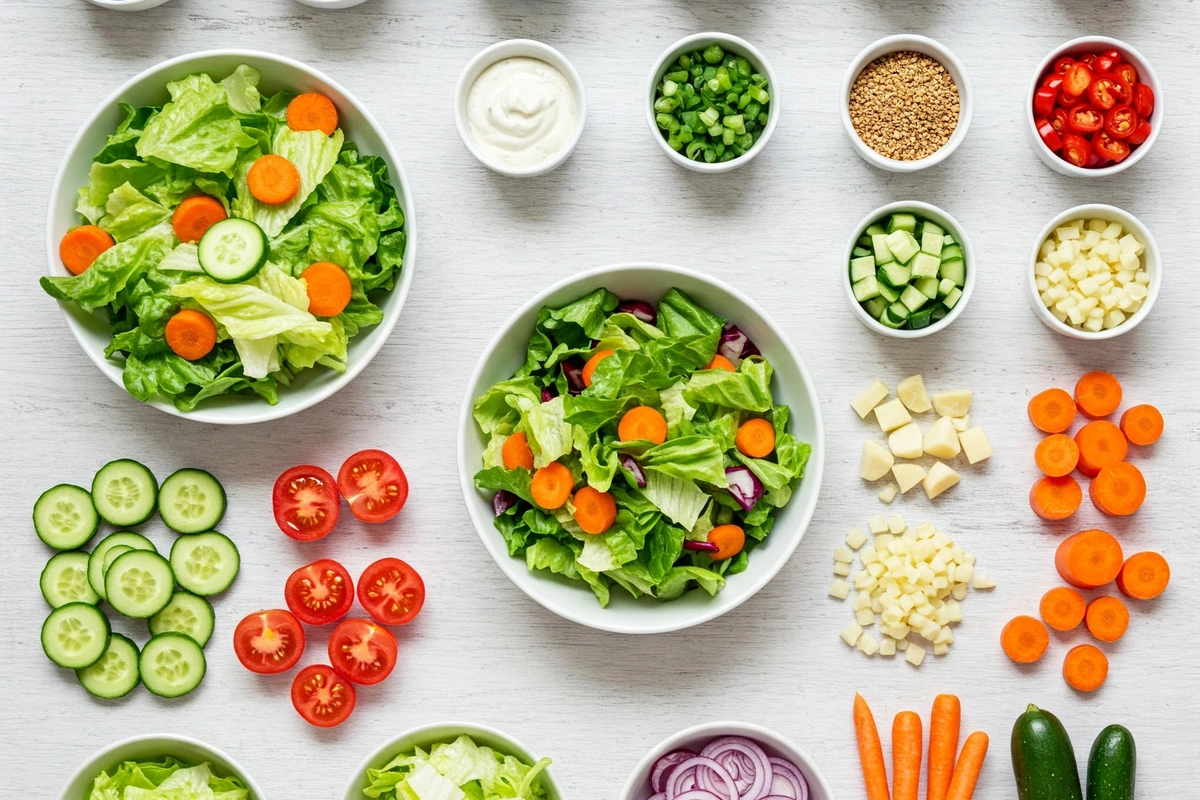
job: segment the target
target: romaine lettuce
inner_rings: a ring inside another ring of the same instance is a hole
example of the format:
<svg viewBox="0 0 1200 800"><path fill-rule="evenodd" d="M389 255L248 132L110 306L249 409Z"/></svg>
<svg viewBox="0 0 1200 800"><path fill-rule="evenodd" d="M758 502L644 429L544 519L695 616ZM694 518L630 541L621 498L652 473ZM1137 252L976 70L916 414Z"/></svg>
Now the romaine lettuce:
<svg viewBox="0 0 1200 800"><path fill-rule="evenodd" d="M110 774L103 772L96 776L86 800L249 800L249 790L241 779L233 776L220 777L214 774L208 763L192 766L171 757L166 757L160 762L124 762Z"/></svg>
<svg viewBox="0 0 1200 800"><path fill-rule="evenodd" d="M547 793L539 775L552 763L544 758L532 766L515 757L475 743L469 736L463 735L452 742L435 744L427 751L420 747L399 754L383 768L367 770L368 786L363 791L365 797L382 800L503 800L511 798L522 800L545 800Z"/></svg>

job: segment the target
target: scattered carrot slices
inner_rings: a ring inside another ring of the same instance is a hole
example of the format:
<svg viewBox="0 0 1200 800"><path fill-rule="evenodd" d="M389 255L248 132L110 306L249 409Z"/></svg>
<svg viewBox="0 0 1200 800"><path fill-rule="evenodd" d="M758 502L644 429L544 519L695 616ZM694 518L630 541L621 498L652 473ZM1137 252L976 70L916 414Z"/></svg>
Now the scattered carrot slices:
<svg viewBox="0 0 1200 800"><path fill-rule="evenodd" d="M1038 445L1035 451L1035 461L1042 472L1051 477L1061 477L1070 474L1075 468L1079 459L1079 448L1074 439L1064 434L1053 434L1044 438Z"/></svg>
<svg viewBox="0 0 1200 800"><path fill-rule="evenodd" d="M564 505L570 496L574 482L574 478L569 468L557 461L551 463L535 472L532 478L530 488L531 496L537 505L546 510L554 510Z"/></svg>
<svg viewBox="0 0 1200 800"><path fill-rule="evenodd" d="M286 114L288 127L296 131L320 131L330 137L338 128L338 113L332 101L325 95L313 92L298 95L289 103Z"/></svg>
<svg viewBox="0 0 1200 800"><path fill-rule="evenodd" d="M601 492L589 486L584 486L576 492L573 499L574 511L573 516L576 522L587 534L602 534L611 528L615 520L617 511L613 496L606 492Z"/></svg>
<svg viewBox="0 0 1200 800"><path fill-rule="evenodd" d="M227 214L224 207L220 201L208 195L198 194L184 199L172 214L172 224L174 232L181 242L196 243L213 224L227 218Z"/></svg>
<svg viewBox="0 0 1200 800"><path fill-rule="evenodd" d="M1093 529L1077 533L1062 541L1056 552L1055 564L1060 576L1071 585L1082 588L1096 588L1106 585L1116 578L1124 563L1121 546L1113 536L1105 531Z"/></svg>
<svg viewBox="0 0 1200 800"><path fill-rule="evenodd" d="M1152 444L1160 438L1164 430L1164 421L1162 415L1156 407L1148 404L1142 404L1127 409L1122 415L1120 422L1120 428L1130 443L1140 446L1144 446Z"/></svg>
<svg viewBox="0 0 1200 800"><path fill-rule="evenodd" d="M668 429L667 422L661 413L652 407L644 406L638 406L625 413L618 426L618 437L622 442L649 441L655 444L663 444L666 440Z"/></svg>
<svg viewBox="0 0 1200 800"><path fill-rule="evenodd" d="M1114 375L1101 371L1093 371L1081 377L1075 388L1074 400L1079 409L1084 415L1094 419L1106 417L1115 412L1120 405L1122 397L1122 387Z"/></svg>
<svg viewBox="0 0 1200 800"><path fill-rule="evenodd" d="M1145 551L1131 555L1125 562L1116 579L1117 588L1127 597L1137 600L1148 600L1157 597L1167 588L1170 578L1170 568L1165 558L1156 552Z"/></svg>
<svg viewBox="0 0 1200 800"><path fill-rule="evenodd" d="M717 546L718 550L709 554L713 560L719 561L731 558L741 552L745 544L745 535L743 529L739 526L731 524L714 527L707 536L707 542Z"/></svg>
<svg viewBox="0 0 1200 800"><path fill-rule="evenodd" d="M511 470L520 467L532 471L534 467L534 457L528 442L527 435L523 432L517 432L505 439L502 449L502 461L505 468Z"/></svg>
<svg viewBox="0 0 1200 800"><path fill-rule="evenodd" d="M1067 475L1059 477L1044 477L1035 483L1030 492L1030 504L1032 509L1038 516L1048 520L1060 520L1071 516L1078 508L1082 501L1082 490L1078 482L1072 477Z"/></svg>
<svg viewBox="0 0 1200 800"><path fill-rule="evenodd" d="M773 425L765 419L755 418L747 421L740 426L736 434L735 440L737 448L742 454L752 458L765 458L774 450L776 437Z"/></svg>
<svg viewBox="0 0 1200 800"><path fill-rule="evenodd" d="M1124 435L1116 425L1106 420L1095 420L1086 424L1076 433L1074 440L1079 450L1078 469L1086 475L1094 477L1105 467L1124 460L1128 450L1127 443Z"/></svg>
<svg viewBox="0 0 1200 800"><path fill-rule="evenodd" d="M317 262L306 268L300 276L306 283L306 290L309 300L309 312L320 317L334 317L341 313L349 304L352 294L352 285L349 277L344 269L330 262Z"/></svg>
<svg viewBox="0 0 1200 800"><path fill-rule="evenodd" d="M1101 641L1110 643L1118 640L1123 636L1128 627L1129 621L1129 613L1123 602L1115 597L1106 596L1095 599L1088 605L1086 613L1086 624L1089 631L1095 638Z"/></svg>
<svg viewBox="0 0 1200 800"><path fill-rule="evenodd" d="M96 259L106 250L112 247L115 243L111 235L98 226L92 225L83 225L71 229L62 238L59 249L61 261L72 274L79 275L89 268Z"/></svg>
<svg viewBox="0 0 1200 800"><path fill-rule="evenodd" d="M1087 603L1079 592L1069 587L1055 587L1044 594L1040 603L1040 615L1047 626L1059 631L1069 631L1075 629L1084 619L1087 609Z"/></svg>
<svg viewBox="0 0 1200 800"><path fill-rule="evenodd" d="M1091 692L1103 685L1108 673L1108 658L1096 647L1089 644L1082 644L1071 649L1064 658L1063 669L1064 680L1074 689L1084 692Z"/></svg>
<svg viewBox="0 0 1200 800"><path fill-rule="evenodd" d="M1033 426L1047 433L1062 433L1069 429L1076 416L1077 410L1075 401L1065 390L1052 388L1035 395L1028 403L1028 414Z"/></svg>
<svg viewBox="0 0 1200 800"><path fill-rule="evenodd" d="M189 309L184 309L175 314L166 324L164 337L168 345L175 354L186 360L193 361L203 358L214 348L217 337L217 329L212 319L202 312Z"/></svg>
<svg viewBox="0 0 1200 800"><path fill-rule="evenodd" d="M1147 492L1146 482L1140 470L1127 462L1120 462L1104 467L1091 482L1089 488L1089 495L1096 508L1105 513L1114 516L1127 516L1136 512L1145 501Z"/></svg>
<svg viewBox="0 0 1200 800"><path fill-rule="evenodd" d="M589 359L585 364L582 371L582 380L585 387L591 387L594 373L601 361L614 354L614 350L597 350Z"/></svg>
<svg viewBox="0 0 1200 800"><path fill-rule="evenodd" d="M718 369L732 372L736 372L736 369L731 361L723 355L716 354L710 362L705 367L705 369Z"/></svg>
<svg viewBox="0 0 1200 800"><path fill-rule="evenodd" d="M282 204L292 199L300 189L300 176L295 166L284 157L268 154L257 159L247 172L246 180L248 188L253 197L263 203L270 205Z"/></svg>
<svg viewBox="0 0 1200 800"><path fill-rule="evenodd" d="M1001 646L1006 655L1016 663L1033 663L1039 660L1045 652L1049 643L1049 635L1045 625L1035 618L1025 615L1020 615L1009 621L1001 631Z"/></svg>

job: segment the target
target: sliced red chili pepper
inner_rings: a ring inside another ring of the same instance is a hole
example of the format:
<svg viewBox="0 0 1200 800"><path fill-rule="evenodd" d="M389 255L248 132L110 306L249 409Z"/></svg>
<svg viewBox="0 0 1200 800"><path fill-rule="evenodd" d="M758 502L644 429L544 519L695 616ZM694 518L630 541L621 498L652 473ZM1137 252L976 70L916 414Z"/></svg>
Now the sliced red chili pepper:
<svg viewBox="0 0 1200 800"><path fill-rule="evenodd" d="M1090 67L1095 64L1097 57L1095 54L1086 54L1078 59L1078 61L1083 63Z"/></svg>
<svg viewBox="0 0 1200 800"><path fill-rule="evenodd" d="M1106 132L1102 131L1094 135L1092 145L1099 156L1118 163L1124 160L1131 152L1130 146L1123 141L1110 137Z"/></svg>
<svg viewBox="0 0 1200 800"><path fill-rule="evenodd" d="M1099 75L1092 80L1088 90L1088 96L1092 105L1104 111L1108 110L1119 103L1128 102L1132 94L1132 89L1117 76L1109 73Z"/></svg>
<svg viewBox="0 0 1200 800"><path fill-rule="evenodd" d="M1053 65L1052 72L1060 74L1064 73L1072 66L1076 63L1073 58L1064 56L1058 59Z"/></svg>
<svg viewBox="0 0 1200 800"><path fill-rule="evenodd" d="M1093 148L1092 152L1089 155L1088 161L1085 166L1090 169L1103 167L1108 163L1107 159L1103 159L1097 154Z"/></svg>
<svg viewBox="0 0 1200 800"><path fill-rule="evenodd" d="M1092 152L1092 147L1088 140L1077 134L1068 134L1063 140L1062 158L1072 164L1081 167L1086 166Z"/></svg>
<svg viewBox="0 0 1200 800"><path fill-rule="evenodd" d="M1117 75L1129 85L1134 87L1138 82L1138 74L1136 68L1127 62L1123 62L1115 66L1111 71Z"/></svg>
<svg viewBox="0 0 1200 800"><path fill-rule="evenodd" d="M1068 94L1064 91L1060 91L1058 105L1064 109L1068 109L1080 102L1080 96Z"/></svg>
<svg viewBox="0 0 1200 800"><path fill-rule="evenodd" d="M1043 87L1049 88L1057 91L1061 86L1063 82L1063 75L1058 73L1050 73L1044 80L1042 84Z"/></svg>
<svg viewBox="0 0 1200 800"><path fill-rule="evenodd" d="M1139 145L1145 142L1149 137L1152 131L1151 125L1144 120L1141 120L1133 132L1124 140L1131 145Z"/></svg>
<svg viewBox="0 0 1200 800"><path fill-rule="evenodd" d="M1104 130L1112 137L1118 139L1125 139L1131 135L1137 127L1139 121L1136 112L1129 104L1119 104L1106 113L1104 121Z"/></svg>
<svg viewBox="0 0 1200 800"><path fill-rule="evenodd" d="M1084 103L1080 103L1069 110L1067 116L1067 125L1070 130L1079 134L1090 134L1100 130L1104 124L1104 117L1102 112Z"/></svg>
<svg viewBox="0 0 1200 800"><path fill-rule="evenodd" d="M1123 56L1118 49L1110 49L1102 52L1101 54L1109 57L1119 62Z"/></svg>
<svg viewBox="0 0 1200 800"><path fill-rule="evenodd" d="M1042 142L1050 149L1056 152L1062 149L1063 144L1062 139L1049 120L1043 117L1035 120L1035 125Z"/></svg>
<svg viewBox="0 0 1200 800"><path fill-rule="evenodd" d="M1070 132L1067 122L1067 117L1068 113L1066 109L1061 108L1055 108L1053 113L1049 116L1049 121L1055 131L1060 137L1064 136Z"/></svg>
<svg viewBox="0 0 1200 800"><path fill-rule="evenodd" d="M1118 53L1115 57L1113 54L1116 51L1108 51L1097 56L1095 63L1095 68L1100 72L1109 72L1118 62L1120 57Z"/></svg>
<svg viewBox="0 0 1200 800"><path fill-rule="evenodd" d="M1040 117L1046 117L1050 115L1054 109L1057 95L1056 91L1047 87L1040 87L1035 94L1033 106L1036 115Z"/></svg>
<svg viewBox="0 0 1200 800"><path fill-rule="evenodd" d="M1133 98L1133 106L1138 115L1142 119L1148 119L1153 113L1155 105L1155 97L1153 89L1148 85L1144 83L1139 83L1134 87Z"/></svg>
<svg viewBox="0 0 1200 800"><path fill-rule="evenodd" d="M1064 82L1062 86L1062 91L1064 95L1078 96L1083 94L1093 82L1093 71L1086 63L1075 63L1064 75Z"/></svg>

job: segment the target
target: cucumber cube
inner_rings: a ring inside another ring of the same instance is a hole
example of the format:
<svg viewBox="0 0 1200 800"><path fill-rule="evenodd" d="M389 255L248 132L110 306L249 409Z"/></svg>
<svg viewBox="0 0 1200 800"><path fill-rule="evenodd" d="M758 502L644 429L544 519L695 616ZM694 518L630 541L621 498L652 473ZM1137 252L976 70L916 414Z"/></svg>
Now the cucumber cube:
<svg viewBox="0 0 1200 800"><path fill-rule="evenodd" d="M896 260L902 263L908 263L920 249L920 245L910 232L903 230L898 230L888 234L885 241Z"/></svg>
<svg viewBox="0 0 1200 800"><path fill-rule="evenodd" d="M894 257L886 243L886 233L871 235L875 260L877 264L882 264L894 261Z"/></svg>
<svg viewBox="0 0 1200 800"><path fill-rule="evenodd" d="M871 317L877 320L882 316L888 305L888 301L881 297L875 297L862 304L864 308Z"/></svg>
<svg viewBox="0 0 1200 800"><path fill-rule="evenodd" d="M872 224L867 227L864 235L872 236L884 234L888 232L884 227L878 224Z"/></svg>
<svg viewBox="0 0 1200 800"><path fill-rule="evenodd" d="M940 296L947 296L955 287L954 282L948 278L943 278L939 283L937 289L937 294Z"/></svg>
<svg viewBox="0 0 1200 800"><path fill-rule="evenodd" d="M911 312L915 312L925 305L929 298L915 287L910 285L903 290L899 301Z"/></svg>
<svg viewBox="0 0 1200 800"><path fill-rule="evenodd" d="M954 259L963 259L963 252L961 248L958 244L951 244L943 247L940 256L942 261L946 261Z"/></svg>
<svg viewBox="0 0 1200 800"><path fill-rule="evenodd" d="M864 234L865 235L860 236L856 243L860 247L867 248L871 246L871 237Z"/></svg>
<svg viewBox="0 0 1200 800"><path fill-rule="evenodd" d="M876 274L878 279L884 282L894 289L901 290L909 283L912 277L911 269L905 265L894 262L890 262L879 267Z"/></svg>
<svg viewBox="0 0 1200 800"><path fill-rule="evenodd" d="M907 324L908 328L913 329L920 329L928 327L932 320L933 308L926 308L910 315Z"/></svg>
<svg viewBox="0 0 1200 800"><path fill-rule="evenodd" d="M924 220L918 217L915 225L912 231L911 231L916 239L920 241L923 235L924 225Z"/></svg>
<svg viewBox="0 0 1200 800"><path fill-rule="evenodd" d="M955 238L950 234L946 234L943 238L944 244L948 246L948 245L955 244L956 242Z"/></svg>
<svg viewBox="0 0 1200 800"><path fill-rule="evenodd" d="M886 327L894 329L898 329L902 327L904 323L904 320L898 321L894 320L886 310L878 319L879 322Z"/></svg>
<svg viewBox="0 0 1200 800"><path fill-rule="evenodd" d="M945 298L942 302L947 309L953 309L962 296L962 291L956 286Z"/></svg>
<svg viewBox="0 0 1200 800"><path fill-rule="evenodd" d="M926 220L922 229L923 235L928 234L936 236L940 238L945 236L942 228L931 221Z"/></svg>
<svg viewBox="0 0 1200 800"><path fill-rule="evenodd" d="M965 285L965 264L960 258L941 262L939 270L940 277L950 279L957 287L961 287Z"/></svg>
<svg viewBox="0 0 1200 800"><path fill-rule="evenodd" d="M877 287L879 296L885 299L889 304L897 301L900 295L899 292L893 289L884 282L877 280Z"/></svg>
<svg viewBox="0 0 1200 800"><path fill-rule="evenodd" d="M901 324L906 321L911 312L902 302L896 302L889 305L883 317L888 319L894 323Z"/></svg>
<svg viewBox="0 0 1200 800"><path fill-rule="evenodd" d="M912 283L919 291L929 299L934 301L938 296L938 279L934 277L922 277L917 279Z"/></svg>
<svg viewBox="0 0 1200 800"><path fill-rule="evenodd" d="M875 260L871 255L855 258L850 261L850 279L852 283L856 283L866 277L875 274Z"/></svg>
<svg viewBox="0 0 1200 800"><path fill-rule="evenodd" d="M879 285L874 275L870 275L852 284L853 295L860 303L879 296Z"/></svg>
<svg viewBox="0 0 1200 800"><path fill-rule="evenodd" d="M923 277L934 278L938 276L941 263L939 258L926 252L921 252L916 255L912 261L912 275L915 277Z"/></svg>
<svg viewBox="0 0 1200 800"><path fill-rule="evenodd" d="M865 256L872 255L872 250L865 247L857 246L852 249L851 258L860 258Z"/></svg>
<svg viewBox="0 0 1200 800"><path fill-rule="evenodd" d="M898 213L892 215L888 223L887 231L889 234L898 231L906 231L912 233L915 229L917 221L915 215L907 213Z"/></svg>
<svg viewBox="0 0 1200 800"><path fill-rule="evenodd" d="M932 233L928 230L924 230L921 239L921 251L935 256L940 256L943 248L944 241L941 233Z"/></svg>

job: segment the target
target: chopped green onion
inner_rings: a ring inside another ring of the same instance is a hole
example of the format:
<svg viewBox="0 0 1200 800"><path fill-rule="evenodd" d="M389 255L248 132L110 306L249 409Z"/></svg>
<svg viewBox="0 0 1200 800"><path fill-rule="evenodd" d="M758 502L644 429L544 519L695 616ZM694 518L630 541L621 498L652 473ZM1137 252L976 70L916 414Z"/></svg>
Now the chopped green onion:
<svg viewBox="0 0 1200 800"><path fill-rule="evenodd" d="M663 82L663 95L666 97L672 97L679 89L679 84L672 80L668 79Z"/></svg>
<svg viewBox="0 0 1200 800"><path fill-rule="evenodd" d="M714 43L704 50L703 54L703 59L710 64L716 64L721 62L724 58L724 51L719 45Z"/></svg>
<svg viewBox="0 0 1200 800"><path fill-rule="evenodd" d="M732 130L739 135L746 132L743 115L735 115L733 116L725 116L722 121L723 125L727 128ZM727 141L727 144L732 143Z"/></svg>

